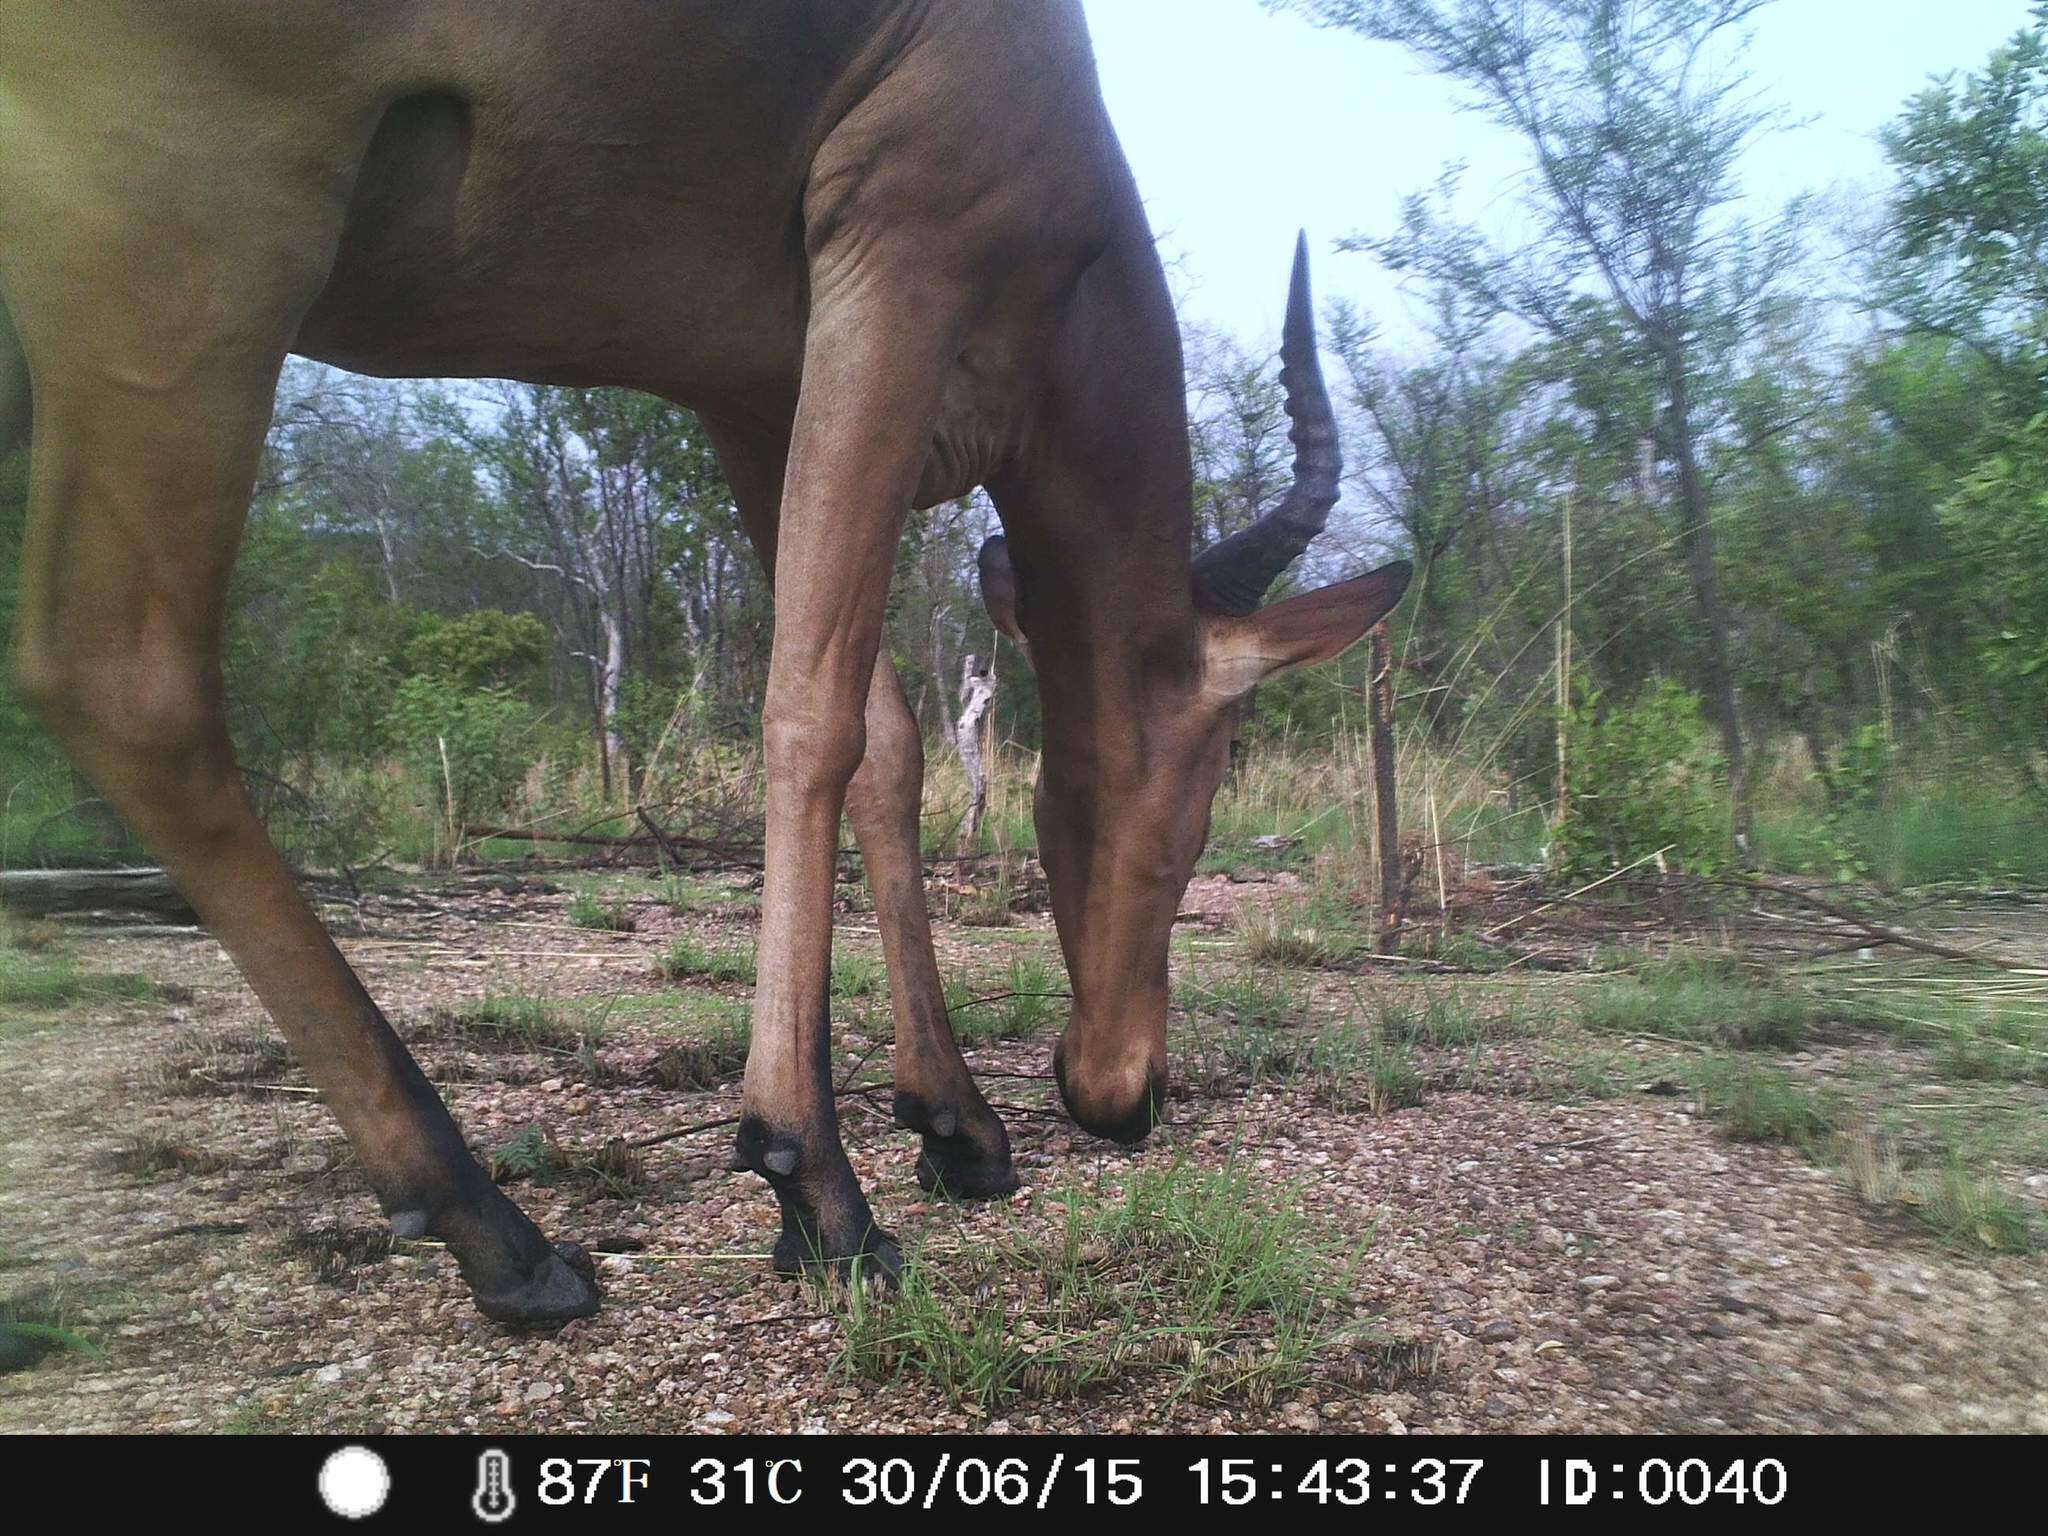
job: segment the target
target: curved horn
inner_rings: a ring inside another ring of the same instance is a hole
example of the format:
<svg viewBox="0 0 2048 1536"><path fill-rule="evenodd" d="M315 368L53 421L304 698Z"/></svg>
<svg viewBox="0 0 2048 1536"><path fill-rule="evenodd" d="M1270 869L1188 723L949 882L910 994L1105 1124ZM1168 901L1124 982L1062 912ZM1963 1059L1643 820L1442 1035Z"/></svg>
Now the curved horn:
<svg viewBox="0 0 2048 1536"><path fill-rule="evenodd" d="M1203 610L1240 616L1257 609L1268 587L1320 534L1338 497L1342 465L1335 420L1320 368L1308 274L1308 248L1305 231L1298 238L1281 347L1281 373L1295 454L1293 484L1280 504L1248 526L1202 551L1192 563L1196 602Z"/></svg>

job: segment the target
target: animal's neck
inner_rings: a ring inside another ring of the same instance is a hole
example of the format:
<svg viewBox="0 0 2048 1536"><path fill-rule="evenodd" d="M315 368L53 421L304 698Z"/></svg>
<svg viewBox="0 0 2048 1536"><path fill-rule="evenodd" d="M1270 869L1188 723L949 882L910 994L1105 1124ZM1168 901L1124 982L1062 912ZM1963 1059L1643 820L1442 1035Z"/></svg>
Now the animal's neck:
<svg viewBox="0 0 2048 1536"><path fill-rule="evenodd" d="M1059 334L1034 441L1007 482L993 487L1024 583L1025 622L1040 653L1042 677L1057 652L1098 675L1137 666L1171 671L1195 656L1195 623L1189 576L1192 529L1192 483L1181 350L1171 301L1149 231L1134 198L1100 257L1082 274Z"/></svg>

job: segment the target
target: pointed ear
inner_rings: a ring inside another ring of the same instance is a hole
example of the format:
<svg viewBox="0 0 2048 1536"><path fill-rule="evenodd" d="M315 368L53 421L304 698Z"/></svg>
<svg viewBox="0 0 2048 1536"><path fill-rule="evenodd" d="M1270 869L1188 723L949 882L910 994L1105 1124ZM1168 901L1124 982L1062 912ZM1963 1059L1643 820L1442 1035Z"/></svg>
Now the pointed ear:
<svg viewBox="0 0 2048 1536"><path fill-rule="evenodd" d="M1208 617L1204 622L1204 691L1215 697L1234 700L1279 673L1333 659L1362 637L1400 601L1413 571L1408 561L1397 561L1363 576L1269 605L1243 617Z"/></svg>
<svg viewBox="0 0 2048 1536"><path fill-rule="evenodd" d="M1018 586L1015 572L1008 556L1006 538L999 534L986 539L979 552L977 564L981 591L985 607L996 628L1016 645L1028 665L1032 665L1030 649L1017 621Z"/></svg>

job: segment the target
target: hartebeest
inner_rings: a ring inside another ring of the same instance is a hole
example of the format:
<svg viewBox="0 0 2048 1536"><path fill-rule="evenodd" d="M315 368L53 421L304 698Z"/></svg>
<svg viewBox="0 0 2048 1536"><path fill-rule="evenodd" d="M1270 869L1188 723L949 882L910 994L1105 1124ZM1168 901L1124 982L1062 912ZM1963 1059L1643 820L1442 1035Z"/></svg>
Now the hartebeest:
<svg viewBox="0 0 2048 1536"><path fill-rule="evenodd" d="M1293 490L1271 515L1194 558L1184 381L1174 315L1144 214L1102 104L1078 0L16 0L0 8L0 449L32 436L32 496L12 675L54 735L170 870L301 1055L399 1234L444 1237L487 1315L533 1323L590 1313L599 1299L579 1249L553 1246L475 1164L452 1119L314 916L245 800L224 723L219 655L224 598L282 361L291 351L371 374L477 376L645 388L699 411L775 589L774 649L764 715L767 839L754 1026L735 1158L772 1184L784 1217L776 1264L898 1262L842 1151L827 1064L832 871L842 806L851 818L879 909L896 1023L896 1120L923 1135L919 1180L971 1198L1015 1186L1005 1128L972 1082L949 1028L928 927L918 841L922 747L880 637L893 551L906 510L987 486L1007 531L981 562L992 615L1034 661L1045 719L1036 824L1075 1002L1053 1058L1066 1105L1085 1129L1127 1142L1148 1132L1165 1094L1168 929L1204 838L1237 700L1267 675L1338 655L1400 598L1404 564L1259 609L1263 592L1324 524L1340 468L1299 252L1282 353L1297 455Z"/></svg>

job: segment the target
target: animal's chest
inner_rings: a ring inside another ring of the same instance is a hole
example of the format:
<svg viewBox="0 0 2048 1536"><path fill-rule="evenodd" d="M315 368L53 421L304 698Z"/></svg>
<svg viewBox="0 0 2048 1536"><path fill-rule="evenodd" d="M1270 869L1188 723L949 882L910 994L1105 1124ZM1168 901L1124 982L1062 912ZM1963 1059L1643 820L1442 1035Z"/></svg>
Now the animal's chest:
<svg viewBox="0 0 2048 1536"><path fill-rule="evenodd" d="M1033 422L1042 359L1029 329L1010 329L977 337L963 352L945 385L931 450L916 498L920 508L958 497L999 476L1023 446Z"/></svg>

